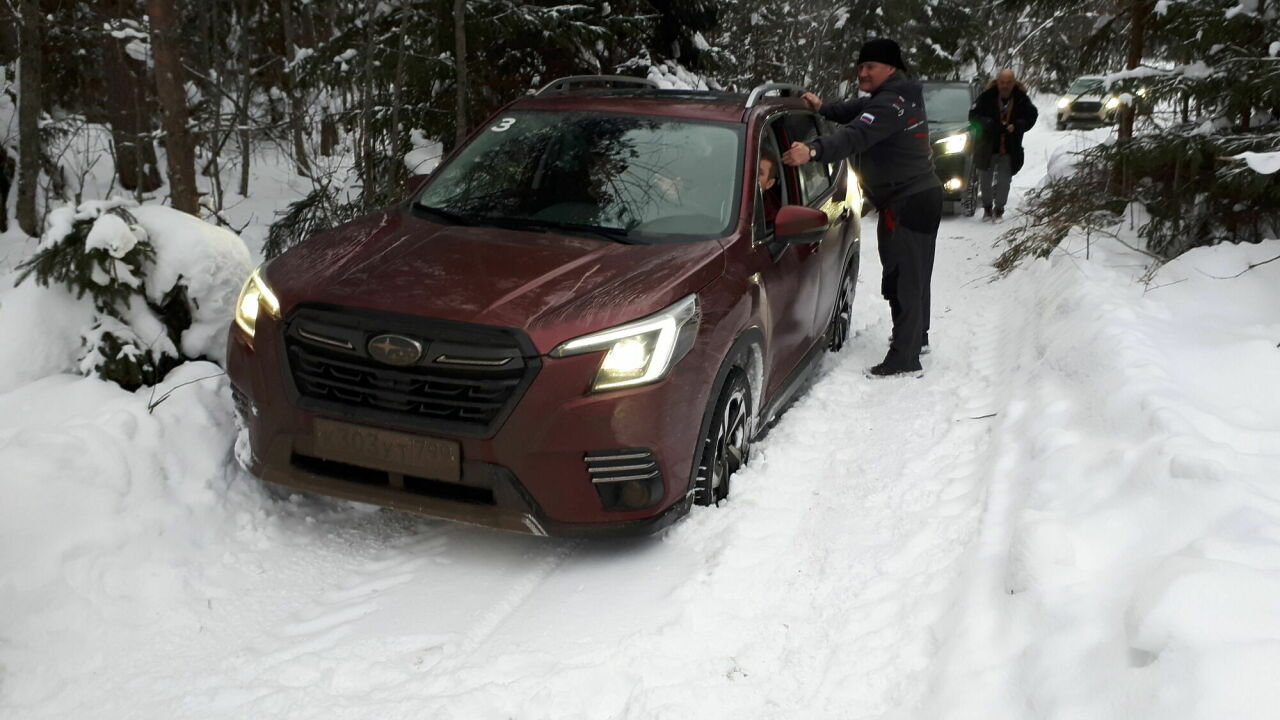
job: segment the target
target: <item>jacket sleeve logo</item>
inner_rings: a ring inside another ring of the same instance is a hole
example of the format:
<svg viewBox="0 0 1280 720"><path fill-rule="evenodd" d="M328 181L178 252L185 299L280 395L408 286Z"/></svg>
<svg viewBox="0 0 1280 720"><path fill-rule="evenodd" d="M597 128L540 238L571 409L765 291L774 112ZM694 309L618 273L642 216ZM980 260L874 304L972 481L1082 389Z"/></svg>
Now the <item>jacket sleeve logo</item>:
<svg viewBox="0 0 1280 720"><path fill-rule="evenodd" d="M866 124L872 124L875 120L875 116L870 113L863 113L859 118L860 121Z"/></svg>

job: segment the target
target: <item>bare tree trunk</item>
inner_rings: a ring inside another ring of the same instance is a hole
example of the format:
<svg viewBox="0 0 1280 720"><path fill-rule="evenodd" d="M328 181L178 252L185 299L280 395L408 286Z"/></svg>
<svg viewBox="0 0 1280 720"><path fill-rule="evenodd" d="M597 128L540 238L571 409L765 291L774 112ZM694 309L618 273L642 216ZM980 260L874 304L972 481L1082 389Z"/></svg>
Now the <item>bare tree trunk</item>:
<svg viewBox="0 0 1280 720"><path fill-rule="evenodd" d="M16 218L20 228L29 236L40 235L40 230L36 204L38 179L42 149L39 132L39 118L41 110L41 74L43 62L42 19L38 0L21 0L22 25L19 64L19 128L20 144L17 182L18 186Z"/></svg>
<svg viewBox="0 0 1280 720"><path fill-rule="evenodd" d="M285 45L284 68L282 73L284 89L289 106L289 121L296 172L303 177L310 177L310 168L304 143L302 107L294 82L294 70L293 63L296 57L291 0L280 0L281 21Z"/></svg>
<svg viewBox="0 0 1280 720"><path fill-rule="evenodd" d="M391 122L390 153L393 158L403 158L404 154L401 144L401 123L403 95L402 89L405 81L406 65L406 33L401 32L398 39L397 60L393 93ZM388 164L387 182L389 186L397 185L404 172L404 162L394 162Z"/></svg>
<svg viewBox="0 0 1280 720"><path fill-rule="evenodd" d="M1147 22L1154 8L1153 0L1130 0L1130 21L1126 65L1126 69L1132 70L1139 66L1145 49L1145 37ZM1118 141L1123 142L1132 140L1135 116L1135 109L1133 101L1122 105L1118 134Z"/></svg>
<svg viewBox="0 0 1280 720"><path fill-rule="evenodd" d="M249 69L252 55L250 44L250 35L247 34L241 38L237 60L240 81L236 111L236 126L241 153L239 193L242 197L248 197L249 191L251 156L251 140L249 132L249 119L248 110L252 95L252 74ZM239 15L238 22L245 26L249 23L251 4L248 0L240 0L237 6Z"/></svg>
<svg viewBox="0 0 1280 720"><path fill-rule="evenodd" d="M454 0L455 60L457 98L456 103L456 143L460 145L467 135L469 127L467 115L467 103L469 92L467 73L467 56L465 23L466 19L466 0Z"/></svg>
<svg viewBox="0 0 1280 720"><path fill-rule="evenodd" d="M364 80L361 90L363 97L360 126L362 135L356 146L360 149L357 155L357 164L364 169L361 174L364 185L363 195L370 198L373 186L376 181L374 141L370 118L370 107L373 101L373 53L375 14L378 0L367 0L366 36L363 56L364 62Z"/></svg>
<svg viewBox="0 0 1280 720"><path fill-rule="evenodd" d="M165 142L171 201L174 208L193 214L198 214L198 196L194 167L194 139L188 128L184 73L178 48L179 38L178 14L174 0L148 0L147 7L151 28L157 90L162 112L162 123L166 137Z"/></svg>
<svg viewBox="0 0 1280 720"><path fill-rule="evenodd" d="M146 67L126 54L123 41L103 33L103 56L107 120L110 124L118 178L123 189L139 193L151 192L162 185L154 145L150 135L150 123L149 100L144 81ZM113 18L124 18L124 9L114 2L110 11Z"/></svg>

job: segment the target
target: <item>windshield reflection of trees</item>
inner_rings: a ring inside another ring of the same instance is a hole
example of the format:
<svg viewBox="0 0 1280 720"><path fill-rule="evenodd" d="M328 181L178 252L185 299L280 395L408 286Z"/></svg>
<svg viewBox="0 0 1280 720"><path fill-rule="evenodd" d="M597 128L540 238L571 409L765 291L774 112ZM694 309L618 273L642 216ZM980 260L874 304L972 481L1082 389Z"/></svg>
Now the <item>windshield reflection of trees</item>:
<svg viewBox="0 0 1280 720"><path fill-rule="evenodd" d="M552 223L592 225L629 230L643 223L680 213L704 213L708 210L691 206L691 180L678 166L688 166L690 159L682 157L699 136L696 132L680 132L681 126L648 118L624 116L585 116L568 119L554 116L549 124L532 128L525 122L523 134L513 133L486 147L468 162L441 206L455 213L492 218L518 218Z"/></svg>

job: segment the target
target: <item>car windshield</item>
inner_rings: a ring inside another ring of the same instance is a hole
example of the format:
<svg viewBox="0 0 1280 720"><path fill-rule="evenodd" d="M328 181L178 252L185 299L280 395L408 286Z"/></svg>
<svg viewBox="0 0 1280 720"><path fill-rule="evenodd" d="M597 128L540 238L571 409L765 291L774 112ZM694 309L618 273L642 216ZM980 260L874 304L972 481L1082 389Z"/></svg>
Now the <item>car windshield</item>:
<svg viewBox="0 0 1280 720"><path fill-rule="evenodd" d="M925 85L924 90L924 100L927 116L930 122L941 122L946 123L967 121L971 102L968 88L963 86Z"/></svg>
<svg viewBox="0 0 1280 720"><path fill-rule="evenodd" d="M454 220L541 230L579 231L634 242L674 241L727 233L736 220L741 156L741 133L732 126L635 115L576 112L514 111L495 120L433 178L418 198L418 204Z"/></svg>
<svg viewBox="0 0 1280 720"><path fill-rule="evenodd" d="M1068 94L1100 94L1102 91L1102 81L1098 78L1079 78L1072 83L1068 90Z"/></svg>

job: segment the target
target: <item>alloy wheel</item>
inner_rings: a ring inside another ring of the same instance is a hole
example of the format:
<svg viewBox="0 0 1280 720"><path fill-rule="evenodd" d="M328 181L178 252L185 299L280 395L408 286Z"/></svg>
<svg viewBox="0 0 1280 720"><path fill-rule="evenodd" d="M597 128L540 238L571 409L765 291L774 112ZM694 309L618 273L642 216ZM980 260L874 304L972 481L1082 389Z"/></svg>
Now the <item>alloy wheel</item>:
<svg viewBox="0 0 1280 720"><path fill-rule="evenodd" d="M856 291L853 264L850 264L843 276L831 323L828 349L832 352L838 352L844 347L848 340L851 327L852 304Z"/></svg>
<svg viewBox="0 0 1280 720"><path fill-rule="evenodd" d="M748 461L750 449L750 392L742 375L736 371L727 383L719 401L706 439L698 484L695 490L695 503L702 505L717 504L729 495L731 477Z"/></svg>

